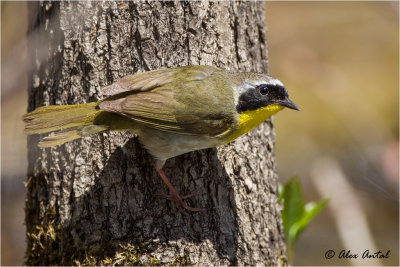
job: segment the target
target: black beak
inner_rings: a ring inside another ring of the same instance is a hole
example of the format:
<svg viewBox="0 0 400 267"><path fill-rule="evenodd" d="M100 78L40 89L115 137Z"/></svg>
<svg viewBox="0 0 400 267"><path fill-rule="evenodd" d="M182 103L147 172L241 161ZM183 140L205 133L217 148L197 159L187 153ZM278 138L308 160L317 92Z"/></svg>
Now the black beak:
<svg viewBox="0 0 400 267"><path fill-rule="evenodd" d="M280 100L276 101L276 105L277 104L281 106L296 110L300 111L300 110L297 106L297 105L292 102L287 96L284 100Z"/></svg>

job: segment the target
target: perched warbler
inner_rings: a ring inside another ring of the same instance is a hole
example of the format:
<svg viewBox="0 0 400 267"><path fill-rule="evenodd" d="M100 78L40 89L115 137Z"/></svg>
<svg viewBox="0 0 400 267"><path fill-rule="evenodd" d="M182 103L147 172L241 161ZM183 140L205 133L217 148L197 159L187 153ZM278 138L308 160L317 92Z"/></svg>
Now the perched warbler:
<svg viewBox="0 0 400 267"><path fill-rule="evenodd" d="M162 168L167 159L191 151L223 145L250 131L271 116L285 107L300 110L289 98L286 89L280 81L265 74L251 73L237 73L210 66L187 66L175 68L155 70L128 76L102 89L102 94L107 97L97 102L73 105L55 105L40 107L24 115L25 128L26 134L39 134L56 131L54 135L47 136L39 142L38 147L49 147L62 144L72 140L102 132L128 130L138 135L140 141L154 158L155 168L171 191L171 195L163 197L174 201L180 210L199 211L203 209L189 207L182 200L193 195L180 196L170 182Z"/></svg>

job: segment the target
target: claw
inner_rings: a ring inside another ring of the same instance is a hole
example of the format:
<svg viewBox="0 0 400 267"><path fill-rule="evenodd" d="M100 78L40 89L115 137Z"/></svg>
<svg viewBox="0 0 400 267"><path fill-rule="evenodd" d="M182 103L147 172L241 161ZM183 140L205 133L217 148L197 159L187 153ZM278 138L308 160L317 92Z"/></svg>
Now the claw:
<svg viewBox="0 0 400 267"><path fill-rule="evenodd" d="M194 208L187 205L183 200L191 197L194 196L194 193L188 194L189 195L180 196L170 182L165 173L162 169L159 169L158 172L162 178L163 180L169 188L171 192L171 195L156 195L159 197L167 199L171 201L175 202L180 212L181 212L187 216L189 216L189 215L185 210L196 212L206 211L206 209L198 208Z"/></svg>
<svg viewBox="0 0 400 267"><path fill-rule="evenodd" d="M198 208L194 208L187 205L183 200L191 197L195 195L192 193L184 196L174 195L173 194L169 195L157 195L158 197L167 199L171 201L175 202L178 208L181 212L185 213L187 213L183 211L183 209L194 212L197 212L206 211L206 209Z"/></svg>

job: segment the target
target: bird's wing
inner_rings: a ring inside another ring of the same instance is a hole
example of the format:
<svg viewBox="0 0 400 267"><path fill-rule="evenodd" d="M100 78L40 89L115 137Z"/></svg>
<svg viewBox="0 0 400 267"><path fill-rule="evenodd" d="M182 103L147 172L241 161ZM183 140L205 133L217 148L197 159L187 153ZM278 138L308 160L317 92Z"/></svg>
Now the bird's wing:
<svg viewBox="0 0 400 267"><path fill-rule="evenodd" d="M175 73L174 69L163 69L159 70L151 71L127 76L112 84L101 89L104 96L110 96L133 91L132 92L136 91L138 92L143 91L147 91L167 84L172 82L174 77Z"/></svg>
<svg viewBox="0 0 400 267"><path fill-rule="evenodd" d="M110 85L105 87L101 89L103 96L111 96L123 93L134 92L147 91L172 83L177 76L185 75L185 73L187 77L192 77L195 79L203 79L218 70L218 68L210 66L188 66L184 67L175 68L167 69L161 69L127 76Z"/></svg>
<svg viewBox="0 0 400 267"><path fill-rule="evenodd" d="M225 112L221 107L220 101L229 101L229 95L222 93L222 98L209 93L209 88L205 87L204 79L209 79L212 74L198 69L193 70L188 70L192 73L184 73L178 76L173 77L174 81L145 91L140 90L126 96L116 99L106 100L100 103L100 108L106 111L114 112L128 117L135 121L155 129L189 135L198 135L217 136L229 130L233 122L233 116ZM157 83L149 78L145 79L150 83L156 84ZM141 88L147 86L143 84Z"/></svg>

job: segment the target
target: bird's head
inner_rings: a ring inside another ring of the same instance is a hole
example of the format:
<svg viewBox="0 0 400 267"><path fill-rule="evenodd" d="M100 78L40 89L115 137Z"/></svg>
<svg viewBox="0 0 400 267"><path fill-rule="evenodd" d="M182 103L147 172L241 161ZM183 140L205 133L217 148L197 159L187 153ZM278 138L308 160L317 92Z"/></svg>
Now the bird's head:
<svg viewBox="0 0 400 267"><path fill-rule="evenodd" d="M240 113L248 111L254 111L262 108L279 109L279 110L285 107L296 110L300 110L289 98L288 93L282 82L277 79L267 75L250 73L246 73L238 87L238 101L236 107L237 111Z"/></svg>

